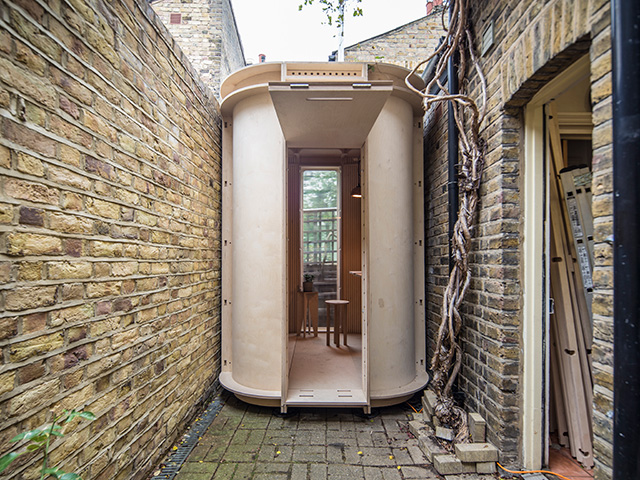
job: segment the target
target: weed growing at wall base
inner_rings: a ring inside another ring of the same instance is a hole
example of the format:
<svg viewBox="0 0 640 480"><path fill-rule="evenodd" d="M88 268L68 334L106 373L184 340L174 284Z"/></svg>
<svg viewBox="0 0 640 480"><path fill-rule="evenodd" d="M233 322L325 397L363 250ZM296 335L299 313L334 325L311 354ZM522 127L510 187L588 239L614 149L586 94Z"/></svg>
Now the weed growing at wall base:
<svg viewBox="0 0 640 480"><path fill-rule="evenodd" d="M73 473L67 473L63 471L58 467L49 467L48 463L49 457L49 450L52 437L64 437L63 428L62 424L68 424L77 417L91 421L96 418L94 414L88 411L64 410L62 414L54 418L50 426L40 429L36 429L17 434L10 442L28 441L29 442L22 450L8 453L0 458L0 473L6 469L10 464L20 456L26 453L36 452L42 450L44 453L40 480L53 477L59 480L82 480L79 474Z"/></svg>

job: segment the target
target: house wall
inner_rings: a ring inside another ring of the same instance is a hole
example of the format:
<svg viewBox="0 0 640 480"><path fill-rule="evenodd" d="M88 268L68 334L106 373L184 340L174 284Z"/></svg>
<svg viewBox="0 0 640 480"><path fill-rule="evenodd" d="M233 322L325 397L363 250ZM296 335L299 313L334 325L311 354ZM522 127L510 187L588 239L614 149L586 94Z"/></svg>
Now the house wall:
<svg viewBox="0 0 640 480"><path fill-rule="evenodd" d="M39 426L63 409L84 408L98 415L96 422L84 423L60 444L54 444L52 463L62 462L63 469L81 472L84 480L144 478L162 454L173 445L192 416L214 388L219 369L220 291L220 123L219 106L145 0L13 0L0 0L0 300L0 452L6 453L13 445L8 441L19 432ZM37 457L26 456L9 468L1 478L39 478Z"/></svg>
<svg viewBox="0 0 640 480"><path fill-rule="evenodd" d="M389 63L411 69L418 63L430 56L438 46L439 40L445 33L442 24L442 6L436 5L429 15L391 31L363 41L345 48L345 62L376 62ZM422 73L424 65L417 71ZM448 22L447 15L444 22Z"/></svg>
<svg viewBox="0 0 640 480"><path fill-rule="evenodd" d="M222 13L221 17L223 27L221 39L222 39L222 46L221 69L219 77L220 82L230 74L246 65L244 54L231 3L231 0L221 0Z"/></svg>
<svg viewBox="0 0 640 480"><path fill-rule="evenodd" d="M206 85L219 97L219 87L222 80L231 73L245 66L245 59L230 0L193 0L186 2L179 0L160 0L152 3L153 8L188 58ZM180 23L171 24L171 14L181 14Z"/></svg>
<svg viewBox="0 0 640 480"><path fill-rule="evenodd" d="M612 249L604 240L612 233L611 95L610 6L606 0L557 0L548 2L509 0L488 0L472 12L477 51L489 21L494 21L495 45L481 58L488 85L488 115L481 133L487 144L478 222L475 228L471 261L473 280L464 308L465 326L463 332L465 356L460 383L468 407L479 412L487 419L488 439L500 448L503 461L516 465L522 461L522 379L523 325L522 294L523 262L522 239L524 137L523 108L539 89L585 53L589 55L591 64L591 98L593 114L593 204L596 263L594 274L595 289L593 306L594 338L593 358L594 388L594 449L596 460L596 478L610 478L612 462L612 302L613 298ZM442 254L447 244L446 190L444 134L446 111L444 115L432 113L426 129L427 166L427 194L428 286L429 345L433 345L446 271ZM474 97L479 98L479 82L472 71L469 76Z"/></svg>

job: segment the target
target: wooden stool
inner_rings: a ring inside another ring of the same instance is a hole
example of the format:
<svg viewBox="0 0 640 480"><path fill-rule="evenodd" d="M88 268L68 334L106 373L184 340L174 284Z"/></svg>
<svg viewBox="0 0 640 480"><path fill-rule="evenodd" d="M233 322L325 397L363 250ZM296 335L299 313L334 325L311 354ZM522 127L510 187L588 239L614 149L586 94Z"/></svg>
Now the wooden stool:
<svg viewBox="0 0 640 480"><path fill-rule="evenodd" d="M298 335L302 329L303 337L306 337L307 329L308 329L310 335L313 328L314 336L318 337L318 292L299 292L303 297L303 315L301 329L297 329Z"/></svg>
<svg viewBox="0 0 640 480"><path fill-rule="evenodd" d="M334 334L334 342L338 348L340 345L340 341L339 334L341 329L344 337L344 345L347 346L347 329L345 324L346 322L346 312L349 301L345 300L328 300L325 302L327 305L327 337L326 342L328 347L330 344L331 316L331 306L333 306L334 312L334 326L333 330Z"/></svg>

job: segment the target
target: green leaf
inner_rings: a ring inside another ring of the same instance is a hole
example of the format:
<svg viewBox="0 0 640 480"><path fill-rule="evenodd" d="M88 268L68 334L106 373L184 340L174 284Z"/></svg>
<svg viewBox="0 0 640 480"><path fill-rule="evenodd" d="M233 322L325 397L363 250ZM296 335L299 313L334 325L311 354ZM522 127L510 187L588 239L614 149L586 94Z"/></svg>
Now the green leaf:
<svg viewBox="0 0 640 480"><path fill-rule="evenodd" d="M96 419L96 417L92 412L88 411L83 411L85 412L80 412L79 415L82 418L87 420L92 421Z"/></svg>
<svg viewBox="0 0 640 480"><path fill-rule="evenodd" d="M54 468L45 468L41 469L41 474L45 475L49 475L53 476L57 479L59 479L61 475L62 475L66 472L64 472L57 467L52 467Z"/></svg>
<svg viewBox="0 0 640 480"><path fill-rule="evenodd" d="M46 441L49 436L49 434L47 433L42 433L42 434L37 436L33 438L33 441L38 443L42 443L46 442Z"/></svg>
<svg viewBox="0 0 640 480"><path fill-rule="evenodd" d="M0 458L0 472L4 471L12 462L24 452L10 452Z"/></svg>
<svg viewBox="0 0 640 480"><path fill-rule="evenodd" d="M31 444L27 446L26 450L28 451L32 451L37 450L43 447L41 446L43 445Z"/></svg>
<svg viewBox="0 0 640 480"><path fill-rule="evenodd" d="M79 474L73 473L66 473L58 478L60 479L58 480L82 480L82 479Z"/></svg>
<svg viewBox="0 0 640 480"><path fill-rule="evenodd" d="M92 412L86 411L76 411L74 410L68 414L68 417L65 422L67 423L73 420L74 418L79 417L91 421L96 419L96 417Z"/></svg>
<svg viewBox="0 0 640 480"><path fill-rule="evenodd" d="M17 442L23 440L30 440L42 434L42 430L36 429L28 431L24 432L23 432L17 435L13 438L12 437L11 442Z"/></svg>

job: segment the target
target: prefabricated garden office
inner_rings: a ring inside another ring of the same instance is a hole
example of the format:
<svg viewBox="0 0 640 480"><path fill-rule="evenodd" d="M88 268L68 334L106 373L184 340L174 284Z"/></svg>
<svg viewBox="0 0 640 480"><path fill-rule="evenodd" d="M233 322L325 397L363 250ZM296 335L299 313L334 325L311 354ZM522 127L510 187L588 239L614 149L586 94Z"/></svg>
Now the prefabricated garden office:
<svg viewBox="0 0 640 480"><path fill-rule="evenodd" d="M392 65L357 63L264 63L242 69L226 79L221 86L223 123L222 363L221 384L249 403L279 407L284 411L290 406L352 406L365 408L402 402L427 383L425 350L422 108L420 98L405 86L406 69ZM313 292L303 292L304 274L314 276ZM410 82L419 88L423 80L413 75Z"/></svg>

